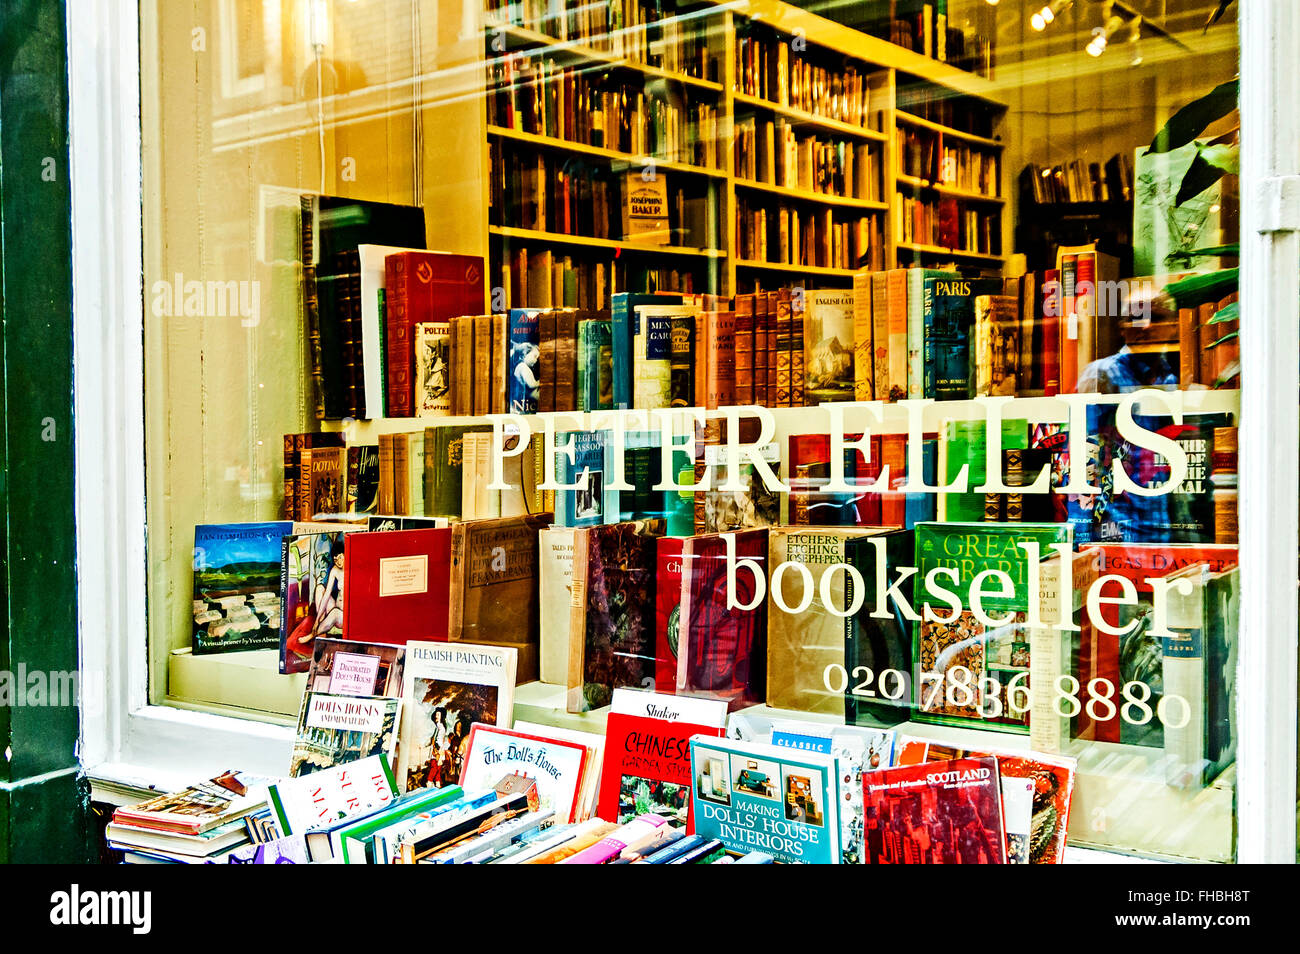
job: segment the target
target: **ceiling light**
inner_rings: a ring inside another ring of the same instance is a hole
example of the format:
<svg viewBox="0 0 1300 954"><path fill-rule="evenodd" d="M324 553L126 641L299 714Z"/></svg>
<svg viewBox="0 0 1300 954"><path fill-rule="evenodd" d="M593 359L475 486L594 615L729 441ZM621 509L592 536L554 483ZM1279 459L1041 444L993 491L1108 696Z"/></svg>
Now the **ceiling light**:
<svg viewBox="0 0 1300 954"><path fill-rule="evenodd" d="M1031 16L1030 23L1033 30L1041 32L1061 15L1071 4L1073 0L1052 0L1038 12Z"/></svg>

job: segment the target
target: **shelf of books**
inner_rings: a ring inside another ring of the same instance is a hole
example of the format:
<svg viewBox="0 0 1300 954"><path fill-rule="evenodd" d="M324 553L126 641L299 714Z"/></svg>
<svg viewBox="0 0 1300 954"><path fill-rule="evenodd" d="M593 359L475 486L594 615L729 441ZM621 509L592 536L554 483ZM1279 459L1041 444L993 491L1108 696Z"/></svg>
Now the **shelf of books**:
<svg viewBox="0 0 1300 954"><path fill-rule="evenodd" d="M211 782L114 819L129 851L131 830L208 797L173 851L339 861L416 861L1063 862L1066 845L1150 845L1157 829L1168 853L1224 861L1232 855L1232 687L1220 677L1236 647L1235 449L1240 393L1229 292L1192 301L1184 277L1120 278L1098 291L1113 264L1093 247L1061 248L1054 268L1013 274L1006 255L1000 105L986 78L778 2L680 3L668 18L659 4L557 5L525 0L484 10L485 247L474 255L438 251L435 210L324 196L302 198L297 221L309 374L296 393L313 414L309 430L284 435L279 519L195 527L192 644L169 658L171 699L294 724L288 777L268 785ZM933 777L941 760L982 832L971 844L938 837L954 805ZM366 789L322 826L308 805L307 782L342 807L358 778ZM934 837L902 858L901 816L932 827Z"/></svg>

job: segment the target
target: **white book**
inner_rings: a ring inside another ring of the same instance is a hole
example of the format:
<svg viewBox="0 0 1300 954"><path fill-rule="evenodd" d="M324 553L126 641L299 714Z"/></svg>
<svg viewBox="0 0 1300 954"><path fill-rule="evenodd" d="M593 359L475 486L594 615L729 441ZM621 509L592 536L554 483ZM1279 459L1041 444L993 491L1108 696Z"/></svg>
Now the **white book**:
<svg viewBox="0 0 1300 954"><path fill-rule="evenodd" d="M566 527L549 527L540 532L539 545L540 635L540 676L543 683L566 686L568 676L569 632L568 610L572 601L572 583L574 540L574 529Z"/></svg>

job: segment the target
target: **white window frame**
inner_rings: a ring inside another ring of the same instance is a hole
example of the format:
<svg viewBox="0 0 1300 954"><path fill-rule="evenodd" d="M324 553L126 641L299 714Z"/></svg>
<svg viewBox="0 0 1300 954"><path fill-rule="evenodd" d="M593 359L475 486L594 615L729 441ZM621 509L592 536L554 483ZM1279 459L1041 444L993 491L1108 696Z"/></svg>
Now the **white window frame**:
<svg viewBox="0 0 1300 954"><path fill-rule="evenodd" d="M78 590L82 679L102 686L103 711L82 710L81 759L92 780L113 785L171 786L231 767L278 775L289 762L291 728L149 704L147 686L143 353L142 224L139 10L135 0L101 0L93 4L68 3L77 469ZM1298 537L1296 473L1300 332L1300 178L1300 123L1289 107L1300 99L1300 86L1291 64L1300 38L1300 12L1291 5L1238 4L1242 73L1242 330L1241 531L1242 601L1238 723L1238 859L1294 863L1296 838L1296 549ZM1252 317L1270 315L1268 334L1253 334Z"/></svg>

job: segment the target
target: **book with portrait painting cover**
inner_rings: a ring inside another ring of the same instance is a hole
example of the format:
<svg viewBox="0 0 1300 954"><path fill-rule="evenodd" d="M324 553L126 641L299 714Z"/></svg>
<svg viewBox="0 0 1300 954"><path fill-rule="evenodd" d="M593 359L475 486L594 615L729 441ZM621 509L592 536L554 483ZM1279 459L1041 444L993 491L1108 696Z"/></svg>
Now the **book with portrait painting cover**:
<svg viewBox="0 0 1300 954"><path fill-rule="evenodd" d="M721 737L725 731L727 708L724 701L677 696L624 688L615 690L606 727L606 740L597 815L605 820L622 824L641 814L654 813L667 819L670 825L690 827L690 773L689 740L695 735Z"/></svg>
<svg viewBox="0 0 1300 954"><path fill-rule="evenodd" d="M865 863L869 864L1006 864L1006 846L998 760L990 757L958 759L889 768L863 775Z"/></svg>
<svg viewBox="0 0 1300 954"><path fill-rule="evenodd" d="M582 712L608 705L613 690L622 686L649 688L655 679L656 540L664 534L665 522L662 518L586 527L575 532L570 626L567 707L569 712Z"/></svg>
<svg viewBox="0 0 1300 954"><path fill-rule="evenodd" d="M351 533L345 536L344 558L345 562L343 633L350 639L386 643L402 643L412 640L445 641L448 637L448 614L451 530L445 528Z"/></svg>
<svg viewBox="0 0 1300 954"><path fill-rule="evenodd" d="M755 599L758 587L753 573L738 566L732 602L728 600L729 583L726 536L734 539L736 558L752 561L765 578L768 572L768 531L764 528L726 534L698 535L687 539L683 548L682 593L678 645L677 693L709 696L727 700L731 709L764 702L766 691L767 635L767 599Z"/></svg>
<svg viewBox="0 0 1300 954"><path fill-rule="evenodd" d="M396 778L399 792L457 784L461 778L471 730L475 723L506 727L512 725L517 653L513 647L452 643L408 642L404 672L402 729Z"/></svg>

